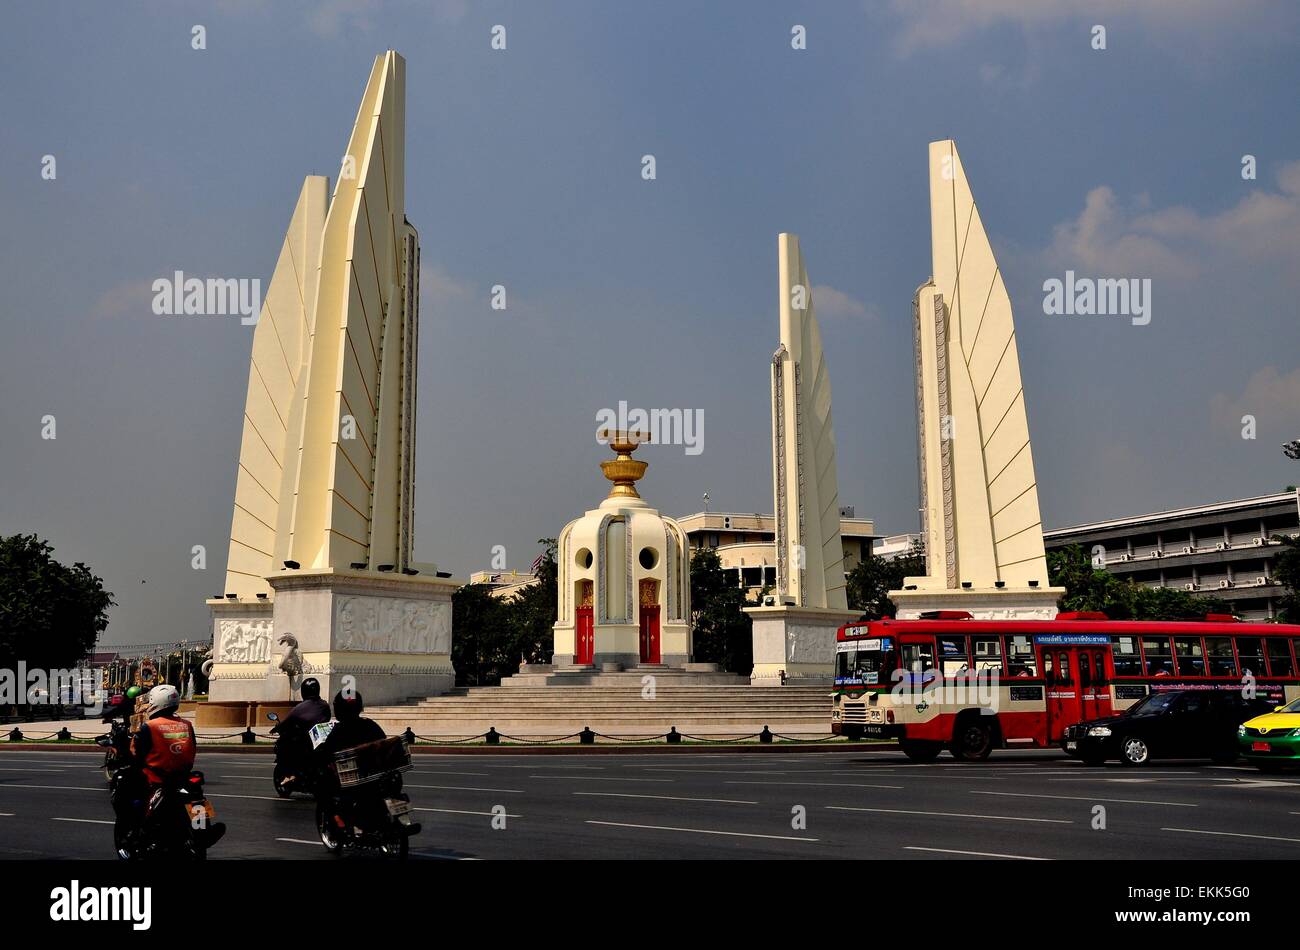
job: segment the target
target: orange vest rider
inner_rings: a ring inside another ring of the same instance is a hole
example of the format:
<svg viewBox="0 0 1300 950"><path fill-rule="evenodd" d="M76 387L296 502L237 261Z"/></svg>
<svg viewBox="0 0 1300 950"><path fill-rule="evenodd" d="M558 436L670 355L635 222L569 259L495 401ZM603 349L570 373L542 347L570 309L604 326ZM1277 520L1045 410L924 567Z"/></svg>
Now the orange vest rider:
<svg viewBox="0 0 1300 950"><path fill-rule="evenodd" d="M133 739L133 750L147 780L152 784L162 784L166 779L180 775L188 775L195 761L197 749L193 727L188 720L166 714L147 720Z"/></svg>

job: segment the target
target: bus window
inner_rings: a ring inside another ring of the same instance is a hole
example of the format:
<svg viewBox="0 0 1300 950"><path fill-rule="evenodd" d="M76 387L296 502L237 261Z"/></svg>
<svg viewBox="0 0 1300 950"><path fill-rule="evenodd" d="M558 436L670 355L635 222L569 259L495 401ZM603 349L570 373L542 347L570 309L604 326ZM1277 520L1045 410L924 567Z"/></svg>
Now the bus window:
<svg viewBox="0 0 1300 950"><path fill-rule="evenodd" d="M919 674L934 668L934 650L932 641L924 643L905 643L901 645L902 668L910 673Z"/></svg>
<svg viewBox="0 0 1300 950"><path fill-rule="evenodd" d="M1115 676L1141 676L1143 672L1136 639L1132 636L1112 636L1112 652Z"/></svg>
<svg viewBox="0 0 1300 950"><path fill-rule="evenodd" d="M960 675L968 671L970 667L967 649L967 639L963 634L954 636L939 636L937 640L939 652L942 663L942 672L945 677Z"/></svg>
<svg viewBox="0 0 1300 950"><path fill-rule="evenodd" d="M1054 686L1056 681L1055 676L1055 668L1053 655L1049 652L1045 652L1043 656L1044 678L1049 686Z"/></svg>
<svg viewBox="0 0 1300 950"><path fill-rule="evenodd" d="M976 671L988 670L1001 673L1002 667L1001 642L998 636L972 636L972 647Z"/></svg>
<svg viewBox="0 0 1300 950"><path fill-rule="evenodd" d="M1154 676L1171 676L1174 672L1174 664L1170 646L1170 639L1161 637L1141 637L1142 651L1146 660L1147 675Z"/></svg>
<svg viewBox="0 0 1300 950"><path fill-rule="evenodd" d="M1007 676L1024 678L1038 676L1036 657L1033 645L1028 635L1014 635L1007 638Z"/></svg>
<svg viewBox="0 0 1300 950"><path fill-rule="evenodd" d="M1294 672L1287 642L1283 639L1271 637L1265 642L1271 676L1292 676Z"/></svg>
<svg viewBox="0 0 1300 950"><path fill-rule="evenodd" d="M1068 654L1061 652L1058 656L1058 677L1057 682L1059 685L1068 686L1073 684L1072 672Z"/></svg>
<svg viewBox="0 0 1300 950"><path fill-rule="evenodd" d="M1084 652L1080 652L1079 656L1080 682L1080 686L1086 689L1092 687L1091 658L1091 654Z"/></svg>
<svg viewBox="0 0 1300 950"><path fill-rule="evenodd" d="M1226 637L1205 637L1206 655L1209 664L1208 675L1219 677L1237 677L1237 671L1230 638Z"/></svg>
<svg viewBox="0 0 1300 950"><path fill-rule="evenodd" d="M1099 687L1107 685L1107 677L1105 667L1104 653L1097 651L1094 655L1094 661L1095 685Z"/></svg>
<svg viewBox="0 0 1300 950"><path fill-rule="evenodd" d="M1197 637L1179 637L1174 640L1176 667L1179 676L1194 676L1199 677L1205 675L1205 662L1201 639Z"/></svg>
<svg viewBox="0 0 1300 950"><path fill-rule="evenodd" d="M1262 639L1255 637L1237 637L1236 644L1240 669L1243 676L1248 669L1252 674L1257 677L1265 675Z"/></svg>

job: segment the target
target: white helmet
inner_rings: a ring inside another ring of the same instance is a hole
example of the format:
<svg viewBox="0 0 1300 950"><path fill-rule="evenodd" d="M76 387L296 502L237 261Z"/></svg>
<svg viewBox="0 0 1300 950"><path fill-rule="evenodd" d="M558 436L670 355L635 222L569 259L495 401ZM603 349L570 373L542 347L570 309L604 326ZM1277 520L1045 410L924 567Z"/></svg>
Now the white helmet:
<svg viewBox="0 0 1300 950"><path fill-rule="evenodd" d="M150 718L161 713L175 709L179 706L180 700L179 693L174 686L163 684L152 688L148 694L148 699L147 713Z"/></svg>

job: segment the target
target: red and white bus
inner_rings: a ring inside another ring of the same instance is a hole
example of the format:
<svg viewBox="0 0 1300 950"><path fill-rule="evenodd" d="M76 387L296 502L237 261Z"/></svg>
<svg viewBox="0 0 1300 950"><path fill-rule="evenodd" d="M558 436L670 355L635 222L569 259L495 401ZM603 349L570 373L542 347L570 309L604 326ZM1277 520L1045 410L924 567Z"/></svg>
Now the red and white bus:
<svg viewBox="0 0 1300 950"><path fill-rule="evenodd" d="M976 620L961 611L940 611L919 620L862 621L841 626L837 635L832 731L848 737L896 738L909 759L928 762L946 748L959 760L985 760L992 749L1003 747L1047 747L1059 744L1067 726L1123 711L1152 692L1175 689L1253 689L1258 697L1280 704L1300 697L1300 625L1243 623L1227 615L1208 615L1204 621L1110 621L1101 613L1064 613L1049 621Z"/></svg>

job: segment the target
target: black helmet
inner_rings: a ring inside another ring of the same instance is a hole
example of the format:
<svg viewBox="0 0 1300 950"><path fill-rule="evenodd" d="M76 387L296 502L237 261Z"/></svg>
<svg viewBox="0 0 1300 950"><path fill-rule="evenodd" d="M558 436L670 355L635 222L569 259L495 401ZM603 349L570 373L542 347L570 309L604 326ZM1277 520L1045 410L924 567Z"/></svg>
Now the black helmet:
<svg viewBox="0 0 1300 950"><path fill-rule="evenodd" d="M319 681L313 677L308 677L302 681L300 688L301 695L304 700L311 699L319 699L321 690Z"/></svg>
<svg viewBox="0 0 1300 950"><path fill-rule="evenodd" d="M342 690L335 695L332 706L335 717L341 721L358 719L365 708L361 694L355 690Z"/></svg>

